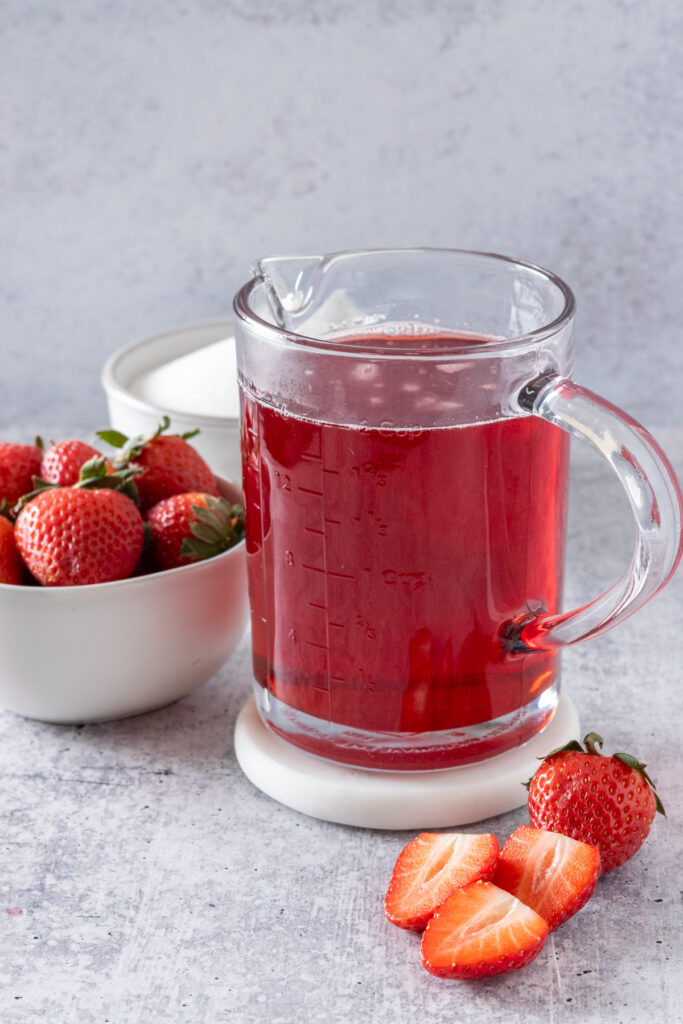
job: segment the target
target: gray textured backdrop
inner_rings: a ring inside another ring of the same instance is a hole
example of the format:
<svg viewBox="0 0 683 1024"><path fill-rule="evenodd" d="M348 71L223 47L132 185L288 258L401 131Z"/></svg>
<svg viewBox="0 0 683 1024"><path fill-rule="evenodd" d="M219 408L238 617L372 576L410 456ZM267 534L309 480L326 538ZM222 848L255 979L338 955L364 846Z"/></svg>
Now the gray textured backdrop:
<svg viewBox="0 0 683 1024"><path fill-rule="evenodd" d="M108 352L131 339L178 323L224 314L253 257L276 251L322 251L347 247L421 244L491 249L540 262L566 277L579 297L579 377L654 427L680 423L683 305L681 172L683 99L683 29L680 0L572 0L550 4L543 0L191 0L184 2L2 0L0 69L1 233L0 315L1 327L0 426L30 433L51 423L95 426L105 418L98 371Z"/></svg>

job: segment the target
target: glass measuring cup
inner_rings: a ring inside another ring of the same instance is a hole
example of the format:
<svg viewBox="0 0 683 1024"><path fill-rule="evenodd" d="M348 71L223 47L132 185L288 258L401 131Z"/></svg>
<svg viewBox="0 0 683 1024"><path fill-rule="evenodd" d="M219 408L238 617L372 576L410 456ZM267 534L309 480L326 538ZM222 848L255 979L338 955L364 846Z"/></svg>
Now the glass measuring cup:
<svg viewBox="0 0 683 1024"><path fill-rule="evenodd" d="M357 766L394 770L436 769L481 760L523 743L549 723L560 694L560 648L598 634L634 612L660 589L673 573L681 556L681 493L672 470L653 438L629 416L571 380L574 299L568 287L552 273L502 256L452 250L413 249L349 252L309 258L264 258L235 298L238 367L242 400L242 448L256 702L264 722L291 743L320 756ZM620 581L582 609L562 612L570 434L590 442L603 454L624 485L638 531L632 566Z"/></svg>

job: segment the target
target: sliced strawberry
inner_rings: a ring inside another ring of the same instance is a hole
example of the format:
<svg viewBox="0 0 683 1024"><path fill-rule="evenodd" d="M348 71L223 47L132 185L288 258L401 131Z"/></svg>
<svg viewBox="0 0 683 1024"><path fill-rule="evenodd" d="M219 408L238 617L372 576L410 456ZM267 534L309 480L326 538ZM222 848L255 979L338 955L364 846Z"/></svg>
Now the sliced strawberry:
<svg viewBox="0 0 683 1024"><path fill-rule="evenodd" d="M519 969L534 960L541 952L549 931L546 921L518 899L490 882L478 881L455 892L436 912L427 925L421 941L421 954L423 966L434 975L447 978L470 979L504 973Z"/></svg>
<svg viewBox="0 0 683 1024"><path fill-rule="evenodd" d="M496 868L499 845L493 834L423 833L404 847L396 862L385 900L385 910L387 918L399 927L418 930L422 929L440 905L458 889L479 879L491 879Z"/></svg>
<svg viewBox="0 0 683 1024"><path fill-rule="evenodd" d="M501 850L497 869L493 879L496 885L514 895L546 920L551 931L555 929L583 907L594 891L600 872L600 854L596 847L560 834L522 825L508 839Z"/></svg>

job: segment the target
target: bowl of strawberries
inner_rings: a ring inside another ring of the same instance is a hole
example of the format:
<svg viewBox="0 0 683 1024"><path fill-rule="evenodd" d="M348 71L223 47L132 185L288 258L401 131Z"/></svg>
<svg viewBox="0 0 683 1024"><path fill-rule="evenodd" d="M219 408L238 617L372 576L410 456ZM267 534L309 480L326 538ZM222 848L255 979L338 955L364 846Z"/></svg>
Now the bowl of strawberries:
<svg viewBox="0 0 683 1024"><path fill-rule="evenodd" d="M240 489L230 481L217 477L191 444L191 436L168 434L166 419L151 436L128 439L117 431L100 431L97 448L79 440L29 444L0 443L0 705L23 716L55 723L82 723L119 718L153 710L185 696L213 676L234 651L245 629L248 613L243 514Z"/></svg>

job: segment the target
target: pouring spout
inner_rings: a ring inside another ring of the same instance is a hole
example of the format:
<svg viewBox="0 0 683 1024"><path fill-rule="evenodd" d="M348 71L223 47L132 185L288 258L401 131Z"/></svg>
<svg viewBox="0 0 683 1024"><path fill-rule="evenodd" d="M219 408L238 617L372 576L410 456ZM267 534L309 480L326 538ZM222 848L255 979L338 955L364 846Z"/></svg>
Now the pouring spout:
<svg viewBox="0 0 683 1024"><path fill-rule="evenodd" d="M385 314L367 308L374 295L373 276L363 271L364 254L351 252L323 255L267 257L254 262L251 269L257 281L262 282L262 296L273 324L282 330L313 339L326 339L354 333L384 320Z"/></svg>
<svg viewBox="0 0 683 1024"><path fill-rule="evenodd" d="M296 331L314 306L316 293L328 259L322 256L301 257L293 256L268 257L255 261L251 268L254 276L262 280L271 311L277 325L286 330Z"/></svg>

